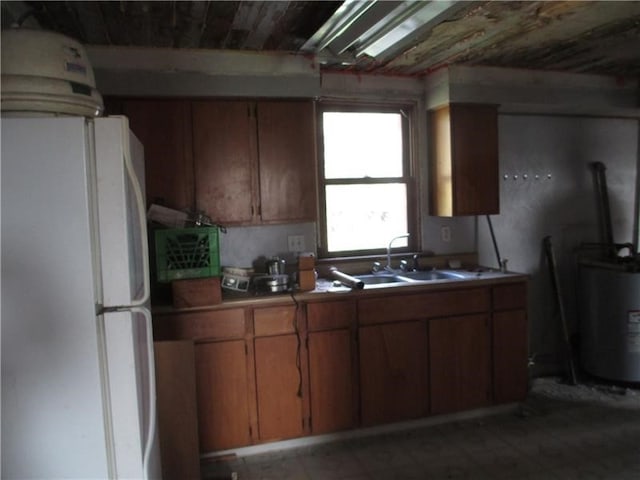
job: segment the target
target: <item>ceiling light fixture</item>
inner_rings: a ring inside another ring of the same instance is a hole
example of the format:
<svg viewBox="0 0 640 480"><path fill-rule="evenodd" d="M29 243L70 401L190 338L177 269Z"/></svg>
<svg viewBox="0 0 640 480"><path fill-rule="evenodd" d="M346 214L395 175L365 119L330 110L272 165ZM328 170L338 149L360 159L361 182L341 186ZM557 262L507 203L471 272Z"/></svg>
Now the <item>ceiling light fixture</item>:
<svg viewBox="0 0 640 480"><path fill-rule="evenodd" d="M321 58L342 57L348 54L352 57L370 56L379 60L386 55L392 54L411 43L417 36L462 8L466 2L458 2L450 0L418 1L346 0L331 17L303 46L301 50L318 54Z"/></svg>

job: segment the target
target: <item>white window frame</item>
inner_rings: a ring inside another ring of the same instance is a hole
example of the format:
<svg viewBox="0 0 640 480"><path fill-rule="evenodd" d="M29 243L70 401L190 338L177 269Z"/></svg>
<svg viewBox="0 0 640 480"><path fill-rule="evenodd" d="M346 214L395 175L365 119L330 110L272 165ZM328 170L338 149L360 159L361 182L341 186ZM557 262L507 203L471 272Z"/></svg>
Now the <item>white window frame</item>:
<svg viewBox="0 0 640 480"><path fill-rule="evenodd" d="M394 253L418 252L419 239L418 202L419 204L418 182L413 143L413 135L415 109L414 105L400 104L336 102L320 102L317 109L318 141L318 189L320 210L318 256L322 258L365 257L386 254L386 242L392 239L384 239L385 246L377 249L364 249L334 252L328 251L327 232L326 185L365 185L389 183L402 183L406 185L407 225L407 232L397 232L397 236L406 233L410 234L406 247L393 246ZM403 173L401 177L374 178L325 179L324 174L324 149L323 112L360 112L383 113L399 113L402 119L403 157Z"/></svg>

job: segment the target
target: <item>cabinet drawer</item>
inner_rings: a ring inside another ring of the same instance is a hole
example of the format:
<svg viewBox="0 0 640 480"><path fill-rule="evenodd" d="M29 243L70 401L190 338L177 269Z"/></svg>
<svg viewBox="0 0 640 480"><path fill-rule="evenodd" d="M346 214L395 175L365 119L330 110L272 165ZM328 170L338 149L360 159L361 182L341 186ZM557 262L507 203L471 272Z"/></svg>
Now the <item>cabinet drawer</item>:
<svg viewBox="0 0 640 480"><path fill-rule="evenodd" d="M393 321L403 321L464 314L485 312L489 310L489 291L485 288L475 288L462 290L437 292L412 295L398 295L362 300L358 301L358 319L360 325L383 323Z"/></svg>
<svg viewBox="0 0 640 480"><path fill-rule="evenodd" d="M213 340L237 338L243 338L245 334L245 316L243 308L217 311L198 312L155 317L153 323L155 340L181 340L185 339L202 340Z"/></svg>
<svg viewBox="0 0 640 480"><path fill-rule="evenodd" d="M309 331L317 331L344 328L349 328L356 315L356 304L352 301L340 301L336 302L313 303L307 304L307 319Z"/></svg>
<svg viewBox="0 0 640 480"><path fill-rule="evenodd" d="M492 290L492 300L493 310L504 310L526 308L527 300L527 293L526 282L494 286Z"/></svg>
<svg viewBox="0 0 640 480"><path fill-rule="evenodd" d="M281 306L279 307L272 307L255 309L253 313L254 321L254 326L255 336L272 336L296 332L296 308L293 306Z"/></svg>

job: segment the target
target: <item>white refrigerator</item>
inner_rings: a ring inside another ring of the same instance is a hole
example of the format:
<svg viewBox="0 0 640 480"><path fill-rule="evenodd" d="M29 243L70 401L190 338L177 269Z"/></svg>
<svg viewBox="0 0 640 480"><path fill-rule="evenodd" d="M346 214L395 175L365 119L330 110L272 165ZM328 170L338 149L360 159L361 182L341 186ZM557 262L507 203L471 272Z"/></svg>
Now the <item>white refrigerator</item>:
<svg viewBox="0 0 640 480"><path fill-rule="evenodd" d="M2 457L1 472L4 479L140 479L161 478L156 416L151 319L148 308L149 290L146 221L144 203L144 161L142 144L130 133L126 117L89 119L80 117L2 117L1 121L1 279Z"/></svg>

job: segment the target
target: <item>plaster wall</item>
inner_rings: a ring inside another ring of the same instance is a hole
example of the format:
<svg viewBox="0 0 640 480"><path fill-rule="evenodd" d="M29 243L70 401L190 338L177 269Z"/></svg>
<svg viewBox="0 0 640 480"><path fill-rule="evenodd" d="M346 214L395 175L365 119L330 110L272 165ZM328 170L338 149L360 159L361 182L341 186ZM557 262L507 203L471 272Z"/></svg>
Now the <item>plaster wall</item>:
<svg viewBox="0 0 640 480"><path fill-rule="evenodd" d="M354 102L402 102L413 106L415 133L411 146L417 158L417 173L420 183L419 215L422 219L418 242L422 249L441 254L473 251L476 246L472 219L439 219L428 216L427 137L426 132L423 82L414 78L344 74L320 74L314 62L301 56L263 55L240 53L189 51L181 52L144 49L90 47L88 52L95 69L97 87L103 95L121 95L167 97L193 96L214 97L293 97L330 99ZM293 261L294 255L288 251L287 239L289 235L304 235L306 250L317 252L318 232L315 223L265 226L233 227L220 237L221 261L224 266L259 266L263 259L277 254ZM450 227L451 239L445 242L440 239L440 225Z"/></svg>
<svg viewBox="0 0 640 480"><path fill-rule="evenodd" d="M532 115L501 114L499 118L500 190L501 212L491 217L501 256L507 259L509 269L531 275L529 302L530 352L534 354L537 364L534 372L545 373L559 369L560 327L543 246L543 237L551 235L559 270L561 289L571 333L577 332L575 269L575 250L583 242L598 242L599 234L595 192L589 163L602 161L607 167L606 172L615 242L636 242L638 202L636 187L638 179L638 120L630 119ZM479 217L477 221L478 254L481 263L496 267L496 258L485 218Z"/></svg>
<svg viewBox="0 0 640 480"><path fill-rule="evenodd" d="M585 162L600 160L608 164L611 190L619 177L628 197L633 197L629 172L617 173L617 164L633 165L633 181L638 148L637 120L595 119L573 116L546 117L530 113L550 109L555 113L570 113L586 105L591 115L613 105L616 113L622 109L638 117L634 102L637 86L621 86L609 79L582 76L560 77L531 72L459 67L437 73L423 81L412 78L335 74L321 74L312 60L297 56L265 56L230 54L226 52L169 52L144 52L133 49L88 49L99 90L105 95L306 97L351 100L407 102L414 106L416 134L412 140L421 192L419 214L421 218L420 246L439 255L480 250L484 264L495 265L492 247L486 243L486 221L474 217L442 218L428 216L428 187L426 109L440 100L500 103L500 112L529 111L525 116L502 113L500 123L501 168L505 173L550 170L553 179L547 183L502 183L502 212L494 222L512 269L529 273L539 271L539 244L547 225L531 219L533 209L538 213L544 204L563 192L580 191L580 200L571 199L560 218L555 211L547 215L558 219L549 222L565 236L586 237L591 234L588 212L594 212ZM221 238L222 264L247 266L264 256L287 255L287 236L304 235L307 251L316 251L318 225L311 223L286 225L230 228ZM542 315L535 309L533 317L532 348L547 352L545 337L549 325L536 319ZM632 207L612 195L612 206L617 215L628 219L634 215ZM440 231L447 226L451 233L449 241L444 241ZM553 105L541 90L555 91ZM533 303L543 300L534 283ZM527 103L533 88L538 104ZM536 200L548 190L551 194L546 201ZM630 237L626 231L617 232L615 238ZM523 198L536 202L521 206ZM528 234L518 234L520 228Z"/></svg>

